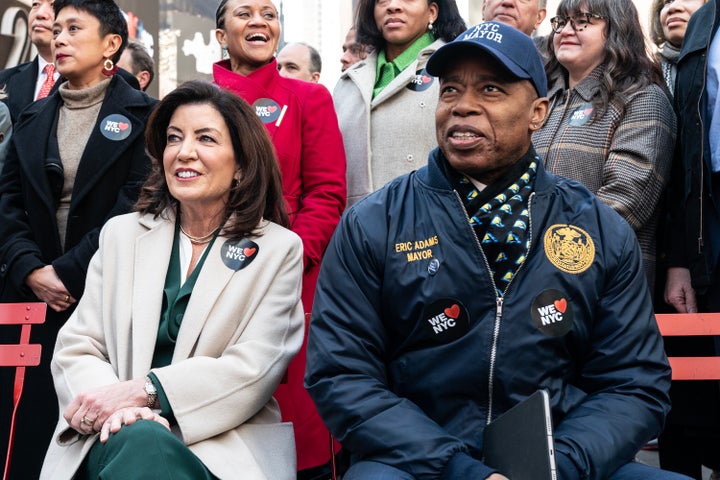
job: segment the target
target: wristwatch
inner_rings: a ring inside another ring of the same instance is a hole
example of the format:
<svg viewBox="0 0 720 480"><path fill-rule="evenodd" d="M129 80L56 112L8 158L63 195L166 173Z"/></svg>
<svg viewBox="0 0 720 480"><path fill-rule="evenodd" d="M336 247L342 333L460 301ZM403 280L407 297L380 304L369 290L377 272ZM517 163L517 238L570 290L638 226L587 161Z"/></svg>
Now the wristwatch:
<svg viewBox="0 0 720 480"><path fill-rule="evenodd" d="M152 409L157 407L158 400L157 389L152 381L149 377L145 377L145 382L144 389L147 395L147 407Z"/></svg>

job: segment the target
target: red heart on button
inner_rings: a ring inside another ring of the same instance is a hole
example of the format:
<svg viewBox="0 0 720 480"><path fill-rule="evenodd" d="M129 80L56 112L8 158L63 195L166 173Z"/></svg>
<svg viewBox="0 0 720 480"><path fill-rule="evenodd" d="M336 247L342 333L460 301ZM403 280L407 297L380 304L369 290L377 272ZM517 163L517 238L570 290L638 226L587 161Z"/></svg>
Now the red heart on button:
<svg viewBox="0 0 720 480"><path fill-rule="evenodd" d="M275 113L277 111L277 107L275 106L270 106L269 105L268 110L271 113Z"/></svg>
<svg viewBox="0 0 720 480"><path fill-rule="evenodd" d="M460 312L460 310L459 305L455 304L450 307L444 309L445 316L455 319L459 316Z"/></svg>
<svg viewBox="0 0 720 480"><path fill-rule="evenodd" d="M566 312L567 304L567 300L563 298L564 299L556 300L554 303L555 309L562 313Z"/></svg>
<svg viewBox="0 0 720 480"><path fill-rule="evenodd" d="M243 252L246 257L250 257L255 254L255 252L258 250L255 248L245 248L244 247Z"/></svg>
<svg viewBox="0 0 720 480"><path fill-rule="evenodd" d="M125 131L129 126L129 124L127 123L119 122L118 125L121 131Z"/></svg>
<svg viewBox="0 0 720 480"><path fill-rule="evenodd" d="M426 84L431 82L432 81L432 77L427 76L423 75L422 78L423 84Z"/></svg>

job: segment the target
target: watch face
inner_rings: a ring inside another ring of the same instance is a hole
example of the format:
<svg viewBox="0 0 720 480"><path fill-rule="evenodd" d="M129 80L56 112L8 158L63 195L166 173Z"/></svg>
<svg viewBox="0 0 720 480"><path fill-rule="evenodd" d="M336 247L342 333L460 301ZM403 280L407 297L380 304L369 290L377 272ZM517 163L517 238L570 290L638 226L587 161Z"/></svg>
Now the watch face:
<svg viewBox="0 0 720 480"><path fill-rule="evenodd" d="M150 379L146 379L145 385L145 389L146 393L151 394L156 394L157 390L154 384Z"/></svg>

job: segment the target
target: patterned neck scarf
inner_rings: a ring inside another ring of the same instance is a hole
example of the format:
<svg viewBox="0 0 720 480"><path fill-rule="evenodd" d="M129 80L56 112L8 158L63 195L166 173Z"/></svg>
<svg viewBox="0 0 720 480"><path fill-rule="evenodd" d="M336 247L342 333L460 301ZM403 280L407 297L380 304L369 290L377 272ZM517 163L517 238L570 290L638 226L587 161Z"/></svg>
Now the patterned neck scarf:
<svg viewBox="0 0 720 480"><path fill-rule="evenodd" d="M448 168L450 181L462 199L474 230L488 261L495 284L498 296L502 297L511 281L524 261L530 245L529 224L529 198L534 189L534 185L539 159L532 151L519 161L500 179L482 191L478 191L469 178L457 172L451 173L452 169Z"/></svg>

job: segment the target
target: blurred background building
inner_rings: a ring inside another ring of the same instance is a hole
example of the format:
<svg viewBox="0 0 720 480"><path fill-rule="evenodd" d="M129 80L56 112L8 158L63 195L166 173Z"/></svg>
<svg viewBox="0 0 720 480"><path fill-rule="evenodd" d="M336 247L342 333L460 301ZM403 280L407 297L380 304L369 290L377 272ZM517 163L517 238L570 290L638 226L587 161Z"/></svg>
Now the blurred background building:
<svg viewBox="0 0 720 480"><path fill-rule="evenodd" d="M128 18L131 36L140 39L155 59L157 76L147 93L160 98L183 81L196 78L211 79L212 63L221 58L221 50L215 39L214 31L217 0L116 0ZM317 48L322 57L323 67L320 81L331 90L340 74L341 47L346 33L353 21L352 13L357 0L274 0L281 10L284 42L304 41ZM35 54L27 36L27 16L32 0L0 0L0 70L33 58ZM482 21L482 0L457 0L459 10L469 25ZM651 0L635 0L642 23L646 24ZM548 18L553 17L559 0L548 0ZM547 19L540 28L540 34L549 32L549 23Z"/></svg>

